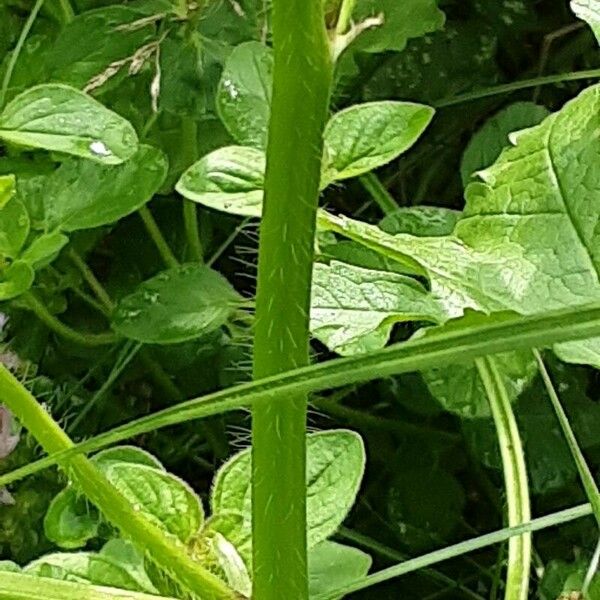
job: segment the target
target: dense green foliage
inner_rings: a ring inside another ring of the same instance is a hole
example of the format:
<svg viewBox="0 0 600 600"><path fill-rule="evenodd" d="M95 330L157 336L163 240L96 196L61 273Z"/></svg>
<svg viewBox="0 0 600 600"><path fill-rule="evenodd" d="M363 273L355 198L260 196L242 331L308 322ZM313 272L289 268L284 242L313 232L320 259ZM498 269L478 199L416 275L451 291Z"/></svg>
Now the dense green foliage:
<svg viewBox="0 0 600 600"><path fill-rule="evenodd" d="M595 481L600 465L600 84L600 0L259 0L131 0L2 0L0 15L0 599L238 600L372 598L571 599L600 600L600 492Z"/></svg>

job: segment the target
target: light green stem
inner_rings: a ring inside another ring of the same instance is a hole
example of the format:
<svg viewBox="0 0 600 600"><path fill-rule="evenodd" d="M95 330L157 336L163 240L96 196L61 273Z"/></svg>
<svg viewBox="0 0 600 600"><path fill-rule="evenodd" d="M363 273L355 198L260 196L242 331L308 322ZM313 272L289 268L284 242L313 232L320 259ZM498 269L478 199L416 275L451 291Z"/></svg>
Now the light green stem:
<svg viewBox="0 0 600 600"><path fill-rule="evenodd" d="M220 579L210 573L189 557L184 546L175 541L131 506L127 500L85 456L74 456L59 464L75 482L85 495L124 536L133 540L146 551L150 559L167 571L182 588L209 600L232 600L237 597ZM0 397L22 424L41 445L47 453L56 453L73 448L74 444L50 415L9 371L0 364Z"/></svg>
<svg viewBox="0 0 600 600"><path fill-rule="evenodd" d="M433 103L436 108L441 108L451 106L498 95L515 92L520 90L534 88L538 86L547 85L571 81L575 81L600 78L600 69L588 70L564 73L560 74L552 75L514 82L474 91L461 95L443 99Z"/></svg>
<svg viewBox="0 0 600 600"><path fill-rule="evenodd" d="M183 215L187 244L188 245L187 252L192 261L203 262L203 250L200 238L197 215L197 203L183 199ZM188 166L194 163L197 159L197 135L198 129L196 121L191 118L182 118L182 128L181 135L182 153L186 158L186 162Z"/></svg>
<svg viewBox="0 0 600 600"><path fill-rule="evenodd" d="M528 481L523 449L518 427L505 385L494 358L490 356L476 360L476 365L487 394L496 430L502 460L507 501L508 523L510 527L517 526L530 521L531 516ZM531 565L532 550L531 535L526 534L509 539L507 572L505 590L505 600L527 600Z"/></svg>
<svg viewBox="0 0 600 600"><path fill-rule="evenodd" d="M98 333L83 333L73 329L56 318L37 297L33 292L29 291L22 295L19 300L20 305L24 306L30 310L49 328L61 336L77 344L94 347L113 344L120 339L114 332Z"/></svg>
<svg viewBox="0 0 600 600"><path fill-rule="evenodd" d="M105 310L109 313L114 309L114 305L110 297L91 269L74 248L70 248L68 253L70 258L82 275L84 279L101 303Z"/></svg>
<svg viewBox="0 0 600 600"><path fill-rule="evenodd" d="M584 489L589 501L593 508L596 520L600 526L600 492L593 476L577 441L576 437L556 391L542 357L538 350L534 350L534 355L538 364L547 392L565 438L577 468Z"/></svg>
<svg viewBox="0 0 600 600"><path fill-rule="evenodd" d="M566 509L538 518L517 526L509 527L455 544L403 562L359 579L335 590L316 596L310 600L335 600L350 594L439 563L472 552L509 540L515 537L541 530L588 516L593 513L590 504L586 504Z"/></svg>
<svg viewBox="0 0 600 600"><path fill-rule="evenodd" d="M385 215L393 214L394 212L398 210L398 206L394 199L377 176L373 173L368 173L358 178L365 189L366 189Z"/></svg>
<svg viewBox="0 0 600 600"><path fill-rule="evenodd" d="M56 460L76 452L89 452L168 426L252 406L260 400L270 399L284 404L293 396L331 389L397 374L424 370L455 363L458 357L463 361L473 360L480 357L519 349L548 346L557 343L600 336L600 304L577 306L543 315L522 317L511 316L498 322L496 317L490 324L451 329L446 332L404 342L370 354L333 360L247 383L191 400L124 425L79 444L76 450L58 457L49 457L0 477L0 487L56 463Z"/></svg>
<svg viewBox="0 0 600 600"><path fill-rule="evenodd" d="M272 23L274 54L273 95L268 139L264 210L260 233L254 348L254 378L258 379L306 365L309 361L309 313L315 230L323 145L323 132L328 114L332 70L322 2L302 0L273 0ZM266 398L253 405L252 545L253 549L253 597L261 600L308 599L306 528L306 393L289 395L285 404Z"/></svg>
<svg viewBox="0 0 600 600"><path fill-rule="evenodd" d="M342 0L337 23L336 26L336 35L344 35L350 27L352 21L352 17L356 3L356 0Z"/></svg>
<svg viewBox="0 0 600 600"><path fill-rule="evenodd" d="M61 8L63 15L63 20L65 24L69 23L74 19L75 15L74 11L69 0L59 0L59 4Z"/></svg>
<svg viewBox="0 0 600 600"><path fill-rule="evenodd" d="M172 251L161 232L152 214L148 208L145 206L139 209L140 216L150 236L159 252L164 264L169 268L173 268L179 266L179 262Z"/></svg>
<svg viewBox="0 0 600 600"><path fill-rule="evenodd" d="M3 78L2 84L0 88L0 110L4 107L6 96L14 70L25 43L38 14L42 7L45 0L36 0L36 1L25 23L15 47L9 59L6 71Z"/></svg>

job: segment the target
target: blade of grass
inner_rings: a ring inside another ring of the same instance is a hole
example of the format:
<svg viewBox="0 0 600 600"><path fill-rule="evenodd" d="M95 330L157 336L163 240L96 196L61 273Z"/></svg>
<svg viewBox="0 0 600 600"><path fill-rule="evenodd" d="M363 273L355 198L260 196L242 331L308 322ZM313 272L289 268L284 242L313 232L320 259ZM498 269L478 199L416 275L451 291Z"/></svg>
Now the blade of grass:
<svg viewBox="0 0 600 600"><path fill-rule="evenodd" d="M432 104L437 108L442 108L464 103L489 97L537 87L541 86L566 82L600 78L600 69L593 69L552 75L534 78L491 87L444 99L437 101Z"/></svg>
<svg viewBox="0 0 600 600"><path fill-rule="evenodd" d="M573 430L571 426L567 415L561 403L541 354L538 350L534 350L534 355L550 400L575 463L584 489L589 501L593 508L595 517L600 526L600 492L589 467L580 448Z"/></svg>
<svg viewBox="0 0 600 600"><path fill-rule="evenodd" d="M401 373L421 370L455 362L471 360L516 349L543 347L555 343L600 336L600 305L592 304L534 316L512 316L499 321L459 328L440 328L445 332L397 344L371 354L340 359L294 370L253 382L243 384L188 401L128 423L81 443L74 449L54 457L49 457L0 477L0 486L52 465L58 460L82 452L90 452L144 433L179 423L249 407L259 399L270 398L285 403L291 394L316 392Z"/></svg>
<svg viewBox="0 0 600 600"><path fill-rule="evenodd" d="M362 590L398 577L471 552L503 542L514 537L566 523L593 514L591 504L585 504L556 512L520 525L499 530L449 546L403 562L399 564L366 576L340 588L327 593L319 595L310 600L332 600Z"/></svg>
<svg viewBox="0 0 600 600"><path fill-rule="evenodd" d="M494 357L490 356L475 361L481 379L486 391L496 430L502 461L507 502L508 520L509 526L517 526L531 519L529 492L523 448L515 417L506 388L497 367ZM532 549L531 534L526 534L509 539L505 600L526 600L528 596L529 578L531 567Z"/></svg>
<svg viewBox="0 0 600 600"><path fill-rule="evenodd" d="M36 0L34 5L24 25L15 47L12 52L0 88L0 110L4 107L6 96L14 70L32 27L43 5L45 0Z"/></svg>
<svg viewBox="0 0 600 600"><path fill-rule="evenodd" d="M86 457L80 455L62 461L60 465L86 496L125 537L133 540L144 549L149 559L182 588L182 593L189 593L208 600L233 600L238 597L223 581L196 562L188 554L185 547L136 510L127 500ZM47 412L26 389L4 366L0 364L0 396L3 402L48 453L56 453L73 448L73 442Z"/></svg>

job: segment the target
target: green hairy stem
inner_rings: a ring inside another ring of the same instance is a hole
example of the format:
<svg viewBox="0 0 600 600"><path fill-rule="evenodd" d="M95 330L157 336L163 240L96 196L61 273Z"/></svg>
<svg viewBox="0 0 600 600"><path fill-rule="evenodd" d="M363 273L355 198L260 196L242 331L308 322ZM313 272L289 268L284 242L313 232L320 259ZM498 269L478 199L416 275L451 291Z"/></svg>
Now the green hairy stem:
<svg viewBox="0 0 600 600"><path fill-rule="evenodd" d="M370 354L335 360L302 368L249 383L243 384L197 398L141 418L81 443L73 449L56 456L52 456L0 477L0 487L77 453L91 452L141 434L172 425L251 406L260 400L270 399L285 405L291 396L332 389L364 381L451 364L458 360L462 362L511 350L548 346L555 343L600 336L600 304L574 307L542 315L522 317L512 316L503 320L461 328L451 328L442 333L400 343Z"/></svg>
<svg viewBox="0 0 600 600"><path fill-rule="evenodd" d="M126 499L85 456L74 456L59 464L76 483L90 501L98 507L109 522L119 529L124 536L133 540L145 550L149 558L168 573L185 591L207 600L234 600L237 596L224 582L191 559L182 544L176 542L155 525L134 509ZM0 365L0 394L4 403L8 407L48 453L57 453L73 448L74 444L50 415L7 369Z"/></svg>
<svg viewBox="0 0 600 600"><path fill-rule="evenodd" d="M309 360L309 313L314 241L323 145L323 131L327 117L332 74L329 45L325 29L322 3L303 0L274 0L272 19L274 55L273 96L268 139L264 210L260 235L253 374L258 379L306 365ZM284 403L263 397L253 408L253 596L262 600L289 598L300 600L308 597L306 542L306 422L307 398L305 392L289 395Z"/></svg>
<svg viewBox="0 0 600 600"><path fill-rule="evenodd" d="M514 413L503 381L493 356L477 359L476 364L488 398L496 430L502 460L507 501L508 525L512 527L528 522L531 518L529 492L523 447ZM505 596L505 600L526 600L528 596L529 581L532 553L531 534L523 534L522 536L512 537L509 541Z"/></svg>

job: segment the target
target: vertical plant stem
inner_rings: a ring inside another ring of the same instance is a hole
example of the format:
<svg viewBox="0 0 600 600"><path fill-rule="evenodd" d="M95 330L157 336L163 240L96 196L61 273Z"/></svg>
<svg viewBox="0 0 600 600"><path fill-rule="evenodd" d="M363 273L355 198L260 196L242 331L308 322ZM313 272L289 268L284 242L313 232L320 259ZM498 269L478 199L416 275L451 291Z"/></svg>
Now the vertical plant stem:
<svg viewBox="0 0 600 600"><path fill-rule="evenodd" d="M507 501L509 527L517 526L530 521L531 517L528 482L522 444L513 410L504 384L493 357L489 356L476 360L476 365L487 394L498 437L502 460ZM527 600L532 551L531 534L524 534L509 540L505 600Z"/></svg>
<svg viewBox="0 0 600 600"><path fill-rule="evenodd" d="M575 436L567 415L564 410L539 350L534 350L534 354L545 386L562 431L570 450L574 460L585 492L593 509L595 518L600 526L600 492Z"/></svg>
<svg viewBox="0 0 600 600"><path fill-rule="evenodd" d="M391 214L398 210L398 206L394 199L377 176L373 173L367 173L367 174L360 176L359 179L364 188L366 189L385 215Z"/></svg>
<svg viewBox="0 0 600 600"><path fill-rule="evenodd" d="M208 600L233 600L238 596L219 579L190 558L182 545L175 542L160 529L132 507L127 500L85 456L76 456L61 462L60 465L77 484L92 503L96 505L110 522L119 529L124 536L135 540L159 566L167 567L177 582L198 597ZM8 407L48 453L56 453L72 448L74 444L71 440L50 415L5 367L0 364L0 395L3 401Z"/></svg>
<svg viewBox="0 0 600 600"><path fill-rule="evenodd" d="M274 0L272 22L274 53L273 99L268 141L264 210L260 233L253 375L257 379L309 364L309 315L316 214L318 200L324 127L328 114L332 70L322 2L301 0ZM262 600L305 600L308 596L306 533L306 394L297 394L281 403L271 399L258 402L253 409L253 469L252 492L253 516L253 597Z"/></svg>
<svg viewBox="0 0 600 600"><path fill-rule="evenodd" d="M69 0L58 0L63 14L63 22L66 24L70 23L74 19L75 15L74 11Z"/></svg>
<svg viewBox="0 0 600 600"><path fill-rule="evenodd" d="M187 255L193 260L197 262L203 262L203 250L200 238L197 215L197 205L195 202L183 199L183 215L187 244ZM195 162L197 158L197 135L198 129L195 119L184 117L182 120L182 125L181 140L184 147L182 152L185 154L187 166L189 166Z"/></svg>
<svg viewBox="0 0 600 600"><path fill-rule="evenodd" d="M40 10L41 10L45 0L36 0L36 1L26 21L19 37L16 45L9 59L6 71L4 75L0 89L0 110L4 107L6 96L13 72L28 36Z"/></svg>
<svg viewBox="0 0 600 600"><path fill-rule="evenodd" d="M161 232L156 221L148 208L145 206L139 209L140 216L149 234L160 254L166 266L170 268L177 267L179 262L172 251Z"/></svg>
<svg viewBox="0 0 600 600"><path fill-rule="evenodd" d="M345 34L351 25L352 15L356 4L356 0L342 0L342 3L340 9L335 31L336 35L341 35Z"/></svg>

